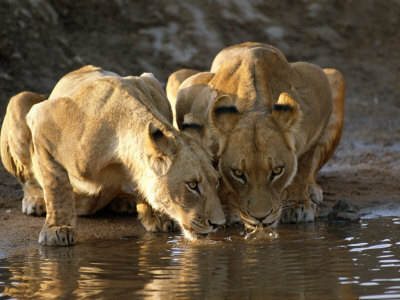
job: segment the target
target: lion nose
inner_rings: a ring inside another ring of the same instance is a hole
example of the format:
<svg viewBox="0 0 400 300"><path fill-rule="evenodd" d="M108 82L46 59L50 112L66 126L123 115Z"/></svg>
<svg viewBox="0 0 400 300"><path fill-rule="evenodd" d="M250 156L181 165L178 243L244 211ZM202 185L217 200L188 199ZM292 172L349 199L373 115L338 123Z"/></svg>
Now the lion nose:
<svg viewBox="0 0 400 300"><path fill-rule="evenodd" d="M263 221L266 217L267 216L260 218L254 218L260 222L258 223L262 223Z"/></svg>
<svg viewBox="0 0 400 300"><path fill-rule="evenodd" d="M260 218L261 217L256 217L252 215L249 213L250 216L258 221L260 222L258 223L263 223L264 220L273 213L273 207L267 214Z"/></svg>
<svg viewBox="0 0 400 300"><path fill-rule="evenodd" d="M212 226L214 230L215 229L217 228L221 225L213 223L212 223L210 219L208 219L208 222L209 226Z"/></svg>

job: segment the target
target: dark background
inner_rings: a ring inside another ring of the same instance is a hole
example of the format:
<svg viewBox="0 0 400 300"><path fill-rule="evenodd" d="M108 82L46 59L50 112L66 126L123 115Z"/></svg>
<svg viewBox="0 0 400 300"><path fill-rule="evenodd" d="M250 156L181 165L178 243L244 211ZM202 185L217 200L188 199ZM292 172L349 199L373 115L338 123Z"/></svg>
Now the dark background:
<svg viewBox="0 0 400 300"><path fill-rule="evenodd" d="M43 93L49 93L57 81L66 73L86 64L94 64L123 75L137 75L148 70L165 83L169 74L181 67L188 67L207 70L215 54L224 47L247 41L267 42L278 46L287 56L290 61L304 60L325 67L335 67L342 71L348 84L348 96L366 101L376 98L385 103L391 103L400 109L400 101L396 100L399 95L400 51L400 1L392 0L322 1L302 0L265 1L255 0L248 1L232 0L170 1L87 0L83 1L57 0L1 0L0 5L0 91L1 113L4 114L4 106L11 96L23 90L28 90Z"/></svg>

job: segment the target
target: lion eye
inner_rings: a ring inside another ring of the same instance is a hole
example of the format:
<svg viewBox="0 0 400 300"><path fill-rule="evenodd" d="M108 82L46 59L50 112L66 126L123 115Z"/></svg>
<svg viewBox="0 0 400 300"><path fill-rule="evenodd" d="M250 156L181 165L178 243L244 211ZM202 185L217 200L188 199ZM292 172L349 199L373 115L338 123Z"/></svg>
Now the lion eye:
<svg viewBox="0 0 400 300"><path fill-rule="evenodd" d="M198 183L196 182L189 182L188 184L189 188L193 189L194 190L198 187Z"/></svg>
<svg viewBox="0 0 400 300"><path fill-rule="evenodd" d="M189 189L194 191L200 194L200 192L198 182L192 181L194 182L188 182L187 185Z"/></svg>
<svg viewBox="0 0 400 300"><path fill-rule="evenodd" d="M283 171L283 167L276 167L274 168L273 168L271 173L270 180L272 181L276 176L280 175Z"/></svg>
<svg viewBox="0 0 400 300"><path fill-rule="evenodd" d="M243 170L239 169L232 169L232 173L233 177L240 181L244 184L246 184L247 180L246 181L246 177Z"/></svg>
<svg viewBox="0 0 400 300"><path fill-rule="evenodd" d="M242 177L244 173L243 170L238 169L234 169L236 170L233 170L234 175L238 177Z"/></svg>

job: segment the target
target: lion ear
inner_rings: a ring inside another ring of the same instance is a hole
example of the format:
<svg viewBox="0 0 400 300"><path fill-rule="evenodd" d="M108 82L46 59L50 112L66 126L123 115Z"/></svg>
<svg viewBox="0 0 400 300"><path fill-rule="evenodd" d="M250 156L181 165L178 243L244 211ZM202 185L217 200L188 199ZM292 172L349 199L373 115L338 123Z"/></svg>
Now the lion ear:
<svg viewBox="0 0 400 300"><path fill-rule="evenodd" d="M234 105L231 96L224 95L216 99L211 109L211 122L214 127L221 133L225 135L229 134L233 129L239 120L240 114L236 106Z"/></svg>
<svg viewBox="0 0 400 300"><path fill-rule="evenodd" d="M184 120L181 126L180 130L185 133L186 133L195 139L199 141L205 137L207 128L206 127L205 123L198 115L191 113L184 115Z"/></svg>
<svg viewBox="0 0 400 300"><path fill-rule="evenodd" d="M274 106L272 112L272 117L275 123L280 129L288 131L292 131L298 123L299 117L299 112L296 104L292 97L287 93L281 93L278 100Z"/></svg>
<svg viewBox="0 0 400 300"><path fill-rule="evenodd" d="M189 113L184 116L184 120L181 126L180 130L184 133L188 135L199 142L206 150L210 149L212 141L209 128L201 117L195 114Z"/></svg>
<svg viewBox="0 0 400 300"><path fill-rule="evenodd" d="M151 168L159 175L164 175L168 170L172 162L173 157L177 151L176 143L173 138L169 137L159 128L152 123L147 124L147 132L145 142L145 152L147 156L147 160Z"/></svg>

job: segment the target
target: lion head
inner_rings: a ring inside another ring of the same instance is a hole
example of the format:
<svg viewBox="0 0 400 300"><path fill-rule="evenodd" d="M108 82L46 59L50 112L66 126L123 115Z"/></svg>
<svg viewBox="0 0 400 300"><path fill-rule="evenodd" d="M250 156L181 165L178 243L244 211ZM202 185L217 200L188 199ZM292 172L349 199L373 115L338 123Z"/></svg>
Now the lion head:
<svg viewBox="0 0 400 300"><path fill-rule="evenodd" d="M157 127L150 123L148 127L148 137L145 146L145 151L150 168L158 175L157 185L144 187L148 192L150 187L150 197L147 196L148 200L154 208L168 215L178 222L186 238L193 240L200 235L204 235L216 231L217 227L225 223L225 216L217 192L217 188L219 177L218 173L211 164L211 154L198 142L204 133L204 123L189 114L185 119L188 123L186 128L180 132L169 126L168 130L162 126Z"/></svg>
<svg viewBox="0 0 400 300"><path fill-rule="evenodd" d="M220 190L221 199L225 199L229 201L228 205L235 207L247 227L253 229L257 227L274 227L280 219L282 204L282 197L285 189L291 182L297 170L297 160L295 150L294 132L300 116L295 103L288 94L282 93L271 111L239 113L229 96L223 96L216 100L213 106L211 114L211 124L221 137L218 155L219 169L222 179Z"/></svg>

